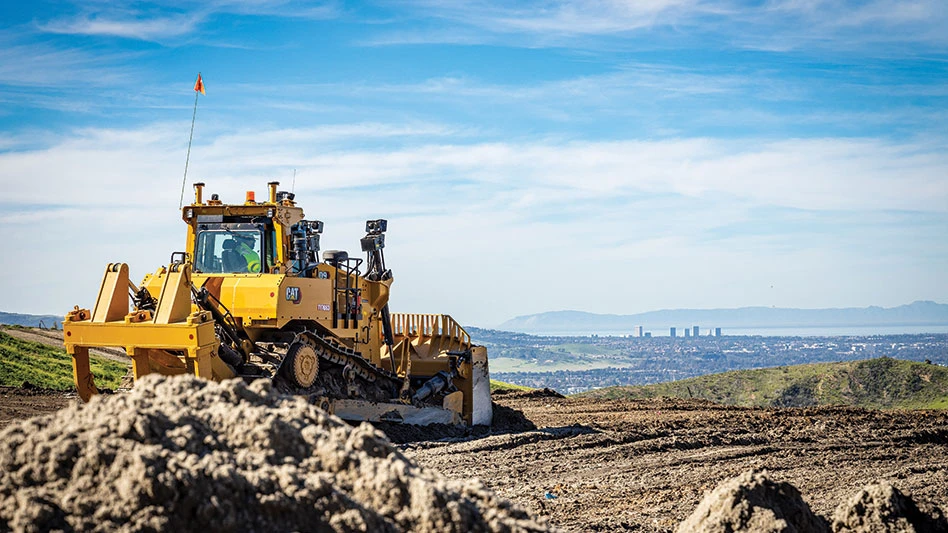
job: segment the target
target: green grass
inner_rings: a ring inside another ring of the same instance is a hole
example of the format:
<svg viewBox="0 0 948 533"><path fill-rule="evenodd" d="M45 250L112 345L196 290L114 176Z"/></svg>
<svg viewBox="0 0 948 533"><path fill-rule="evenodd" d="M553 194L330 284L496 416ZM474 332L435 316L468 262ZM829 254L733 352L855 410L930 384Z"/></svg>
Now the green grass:
<svg viewBox="0 0 948 533"><path fill-rule="evenodd" d="M922 409L948 409L948 396L928 403L927 404L923 403L913 408Z"/></svg>
<svg viewBox="0 0 948 533"><path fill-rule="evenodd" d="M835 363L827 363L735 371L646 386L612 387L588 392L581 395L596 398L647 398L659 396L706 399L719 403L744 406L786 406L851 405L869 408L938 409L948 408L948 367L887 358Z"/></svg>
<svg viewBox="0 0 948 533"><path fill-rule="evenodd" d="M25 383L42 388L65 391L74 389L71 358L62 348L58 348L39 343L23 341L0 331L0 386L21 386ZM90 363L98 387L113 389L118 387L127 370L126 364L91 356Z"/></svg>
<svg viewBox="0 0 948 533"><path fill-rule="evenodd" d="M531 388L495 380L490 380L490 387L492 392L499 390L509 390L524 391L535 390Z"/></svg>

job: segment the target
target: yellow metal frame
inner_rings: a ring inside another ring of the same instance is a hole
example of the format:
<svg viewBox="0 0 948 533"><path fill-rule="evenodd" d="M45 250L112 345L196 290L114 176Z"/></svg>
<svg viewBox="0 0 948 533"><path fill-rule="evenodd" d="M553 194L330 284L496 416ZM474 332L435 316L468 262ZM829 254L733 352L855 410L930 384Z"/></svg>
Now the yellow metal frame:
<svg viewBox="0 0 948 533"><path fill-rule="evenodd" d="M78 308L66 315L63 325L65 350L72 356L74 378L79 395L85 402L98 392L89 362L89 347L123 347L132 361L132 369L135 380L155 370L165 374L189 373L209 379L226 379L235 375L217 356L219 342L215 334L213 317L206 311L192 312L190 300L190 271L188 265L181 265L170 271L164 280L156 312L142 311L129 312L128 290L131 285L128 278L128 266L122 262L107 266L94 311Z"/></svg>
<svg viewBox="0 0 948 533"><path fill-rule="evenodd" d="M447 370L449 361L445 353L451 351L462 351L472 348L472 343L469 335L450 315L394 313L391 316L394 341L392 353L396 359L399 375L405 375L410 366L422 375L432 375L441 370ZM388 353L387 347L383 352Z"/></svg>

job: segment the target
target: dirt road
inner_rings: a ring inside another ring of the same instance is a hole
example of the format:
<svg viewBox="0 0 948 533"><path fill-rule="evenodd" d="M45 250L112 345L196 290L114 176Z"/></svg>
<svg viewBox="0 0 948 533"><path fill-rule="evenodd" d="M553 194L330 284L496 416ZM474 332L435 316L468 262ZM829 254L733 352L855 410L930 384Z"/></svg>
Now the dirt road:
<svg viewBox="0 0 948 533"><path fill-rule="evenodd" d="M501 494L569 531L670 531L694 510L704 493L724 480L752 468L767 468L774 478L794 484L815 512L828 517L836 506L862 486L879 479L887 479L912 496L948 509L948 412L883 412L841 408L790 409L742 409L695 401L664 400L646 401L593 401L517 393L495 397L499 404L521 410L537 426L538 430L453 441L422 441L401 445L406 454L421 464L458 479L477 477ZM0 389L0 428L14 419L55 410L74 400L64 395L16 389Z"/></svg>

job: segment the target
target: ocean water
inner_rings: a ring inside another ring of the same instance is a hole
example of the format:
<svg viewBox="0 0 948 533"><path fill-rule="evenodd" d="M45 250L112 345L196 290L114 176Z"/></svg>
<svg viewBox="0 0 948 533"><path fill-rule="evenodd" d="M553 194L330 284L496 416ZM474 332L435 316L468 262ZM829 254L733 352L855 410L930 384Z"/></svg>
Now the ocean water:
<svg viewBox="0 0 948 533"><path fill-rule="evenodd" d="M829 327L818 326L808 327L731 328L722 327L722 336L755 336L778 337L820 337L889 335L912 334L948 334L948 324L942 325L906 326L851 326ZM527 333L536 335L559 336L632 336L631 331L601 331L578 330L574 331L532 331ZM651 332L653 337L669 337L669 327L645 329ZM711 333L705 328L701 328L700 337L707 337ZM683 328L679 328L677 338L684 338Z"/></svg>
<svg viewBox="0 0 948 533"><path fill-rule="evenodd" d="M943 334L948 333L948 325L934 326L858 326L836 327L804 327L782 328L734 328L722 329L722 335L736 335L749 336L753 335L766 336L861 336L938 333Z"/></svg>

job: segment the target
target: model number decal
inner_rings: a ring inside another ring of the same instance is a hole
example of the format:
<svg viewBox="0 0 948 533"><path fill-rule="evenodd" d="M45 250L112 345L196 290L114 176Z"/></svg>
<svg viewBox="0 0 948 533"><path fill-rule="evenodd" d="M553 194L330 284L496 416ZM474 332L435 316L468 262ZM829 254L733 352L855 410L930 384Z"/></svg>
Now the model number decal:
<svg viewBox="0 0 948 533"><path fill-rule="evenodd" d="M322 311L330 311L332 307L328 304L317 304L317 310Z"/></svg>
<svg viewBox="0 0 948 533"><path fill-rule="evenodd" d="M296 304L300 303L301 297L301 292L299 287L287 287L285 293L285 299Z"/></svg>

